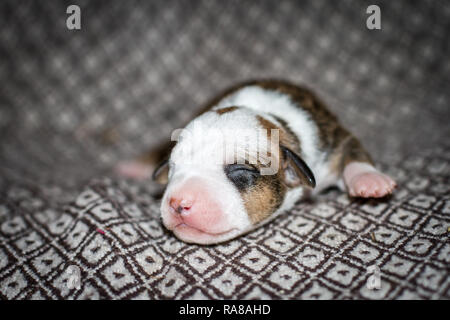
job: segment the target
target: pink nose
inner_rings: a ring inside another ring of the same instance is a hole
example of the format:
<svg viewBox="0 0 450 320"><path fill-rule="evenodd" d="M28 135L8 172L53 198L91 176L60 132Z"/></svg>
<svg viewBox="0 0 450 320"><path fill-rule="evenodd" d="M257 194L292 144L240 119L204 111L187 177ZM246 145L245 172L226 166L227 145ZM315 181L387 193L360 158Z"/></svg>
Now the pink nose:
<svg viewBox="0 0 450 320"><path fill-rule="evenodd" d="M168 224L174 226L181 223L200 230L211 232L222 231L227 225L226 219L221 207L211 191L211 187L205 181L198 178L190 178L189 180L173 189L167 200L169 211L165 219Z"/></svg>
<svg viewBox="0 0 450 320"><path fill-rule="evenodd" d="M170 207L174 209L174 211L180 214L184 212L185 213L189 210L190 210L193 204L193 201L191 200L184 199L180 197L171 197L169 201L169 203Z"/></svg>

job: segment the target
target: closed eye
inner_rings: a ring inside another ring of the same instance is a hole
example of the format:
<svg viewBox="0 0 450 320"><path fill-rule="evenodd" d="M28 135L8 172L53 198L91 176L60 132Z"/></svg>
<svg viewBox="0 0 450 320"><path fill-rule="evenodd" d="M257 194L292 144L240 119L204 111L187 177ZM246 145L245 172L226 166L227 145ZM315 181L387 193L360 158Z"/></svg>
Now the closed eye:
<svg viewBox="0 0 450 320"><path fill-rule="evenodd" d="M231 165L227 165L225 168L226 173L230 173L240 171L247 171L259 175L259 169L251 165L245 164L229 164Z"/></svg>
<svg viewBox="0 0 450 320"><path fill-rule="evenodd" d="M239 190L243 190L254 185L257 181L260 176L260 173L258 169L250 165L244 164L233 164L225 166L224 170L226 175L230 180Z"/></svg>

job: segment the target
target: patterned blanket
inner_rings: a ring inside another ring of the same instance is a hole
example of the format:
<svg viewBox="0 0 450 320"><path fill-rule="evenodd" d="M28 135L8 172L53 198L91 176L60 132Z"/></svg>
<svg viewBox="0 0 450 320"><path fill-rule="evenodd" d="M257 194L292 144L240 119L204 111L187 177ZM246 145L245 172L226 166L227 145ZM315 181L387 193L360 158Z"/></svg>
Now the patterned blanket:
<svg viewBox="0 0 450 320"><path fill-rule="evenodd" d="M450 299L450 143L449 83L450 65L446 31L450 28L450 5L435 1L377 1L381 9L381 30L366 29L368 1L236 1L95 1L2 1L0 5L0 211L0 299L408 299ZM233 82L256 77L280 77L314 88L349 129L359 136L379 166L397 180L399 187L392 197L382 200L358 200L332 189L314 199L301 202L269 224L228 243L211 246L184 244L161 226L156 196L161 190L150 182L127 181L114 175L111 168L118 160L131 158L165 138L193 114L198 106ZM81 30L66 29L66 7L77 3L81 9Z"/></svg>

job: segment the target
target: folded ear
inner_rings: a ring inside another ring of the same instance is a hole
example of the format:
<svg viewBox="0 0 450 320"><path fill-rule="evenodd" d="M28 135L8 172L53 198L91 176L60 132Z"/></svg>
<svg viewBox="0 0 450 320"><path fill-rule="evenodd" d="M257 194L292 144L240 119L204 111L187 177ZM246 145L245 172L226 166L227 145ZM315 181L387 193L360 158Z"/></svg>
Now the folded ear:
<svg viewBox="0 0 450 320"><path fill-rule="evenodd" d="M144 161L152 163L154 168L152 176L152 180L153 180L161 184L168 184L169 162L170 154L173 148L176 144L176 141L169 140L171 141L166 141L161 144L148 153L143 156Z"/></svg>
<svg viewBox="0 0 450 320"><path fill-rule="evenodd" d="M292 187L296 187L302 185L312 188L316 186L315 178L311 170L305 162L295 153L289 149L281 145L282 156L283 156L281 168L284 181L287 186Z"/></svg>
<svg viewBox="0 0 450 320"><path fill-rule="evenodd" d="M169 160L167 159L157 165L157 166L153 172L152 177L153 180L161 184L167 184L168 182L169 164Z"/></svg>

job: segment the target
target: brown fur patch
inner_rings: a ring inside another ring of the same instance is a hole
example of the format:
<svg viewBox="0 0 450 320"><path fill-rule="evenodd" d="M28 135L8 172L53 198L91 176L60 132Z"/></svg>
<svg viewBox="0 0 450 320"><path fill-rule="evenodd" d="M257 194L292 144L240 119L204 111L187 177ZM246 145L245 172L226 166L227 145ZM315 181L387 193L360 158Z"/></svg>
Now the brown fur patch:
<svg viewBox="0 0 450 320"><path fill-rule="evenodd" d="M256 224L267 218L281 206L286 190L285 186L282 184L277 175L273 176L260 176L256 184L248 189L241 193L245 208L250 220L254 224Z"/></svg>
<svg viewBox="0 0 450 320"><path fill-rule="evenodd" d="M267 138L271 140L271 130L279 130L279 144L284 144L284 142L287 142L288 138L284 130L279 127L272 122L258 115L256 117L258 121L262 127L262 129L265 129L267 133ZM279 153L277 154L281 154L281 150L279 148ZM268 152L269 157L273 156ZM278 164L278 169L280 169L280 167ZM280 163L280 161L277 162Z"/></svg>
<svg viewBox="0 0 450 320"><path fill-rule="evenodd" d="M281 125L282 130L283 129L284 133L283 137L282 144L298 154L301 155L301 143L297 136L296 135L291 129L285 120L282 119L276 116L272 115Z"/></svg>
<svg viewBox="0 0 450 320"><path fill-rule="evenodd" d="M239 108L235 106L231 106L229 107L222 108L214 111L216 112L216 113L220 115L231 112Z"/></svg>
<svg viewBox="0 0 450 320"><path fill-rule="evenodd" d="M299 140L287 126L286 122L281 119L277 119L283 127L278 126L272 122L266 119L261 116L257 116L257 121L261 124L262 128L266 130L270 139L271 135L271 130L276 129L274 130L279 130L280 145L281 144L291 149L295 150L299 150L300 144Z"/></svg>

